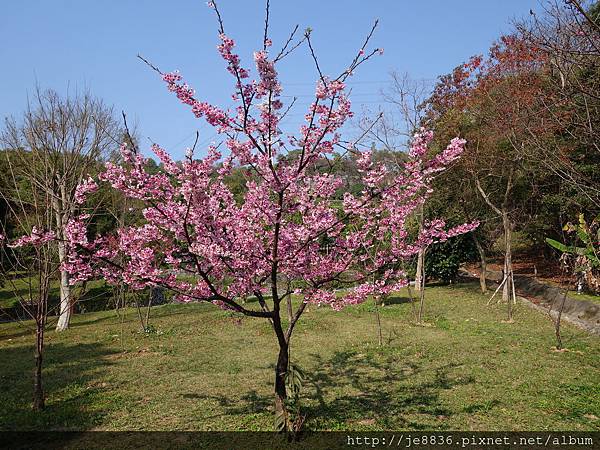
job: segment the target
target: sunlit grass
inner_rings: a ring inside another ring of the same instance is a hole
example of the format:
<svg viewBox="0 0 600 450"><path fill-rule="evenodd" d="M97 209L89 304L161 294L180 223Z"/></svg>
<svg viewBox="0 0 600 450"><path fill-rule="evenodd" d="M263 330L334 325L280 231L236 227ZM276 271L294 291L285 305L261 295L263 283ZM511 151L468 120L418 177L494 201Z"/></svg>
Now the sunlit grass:
<svg viewBox="0 0 600 450"><path fill-rule="evenodd" d="M425 326L414 325L412 309L404 292L392 298L380 310L383 326L384 346L379 348L373 302L336 312L327 307L310 306L297 328L292 341L291 358L307 374L301 394L307 429L345 430L350 429L523 430L563 429L578 430L600 429L600 393L597 386L600 373L600 339L565 324L563 341L569 352L553 352L554 336L552 323L543 315L519 304L513 324L502 323L506 313L503 305L486 306L487 298L478 293L474 285L427 288ZM45 369L48 410L35 415L30 409L33 339L29 331L14 323L0 325L0 376L3 388L0 392L0 428L7 429L193 430L273 430L272 387L276 345L270 325L262 319L243 318L207 305L166 305L152 309L151 323L156 333L141 333L136 311L130 308L121 319L112 311L77 315L70 331L59 333L49 330Z"/></svg>

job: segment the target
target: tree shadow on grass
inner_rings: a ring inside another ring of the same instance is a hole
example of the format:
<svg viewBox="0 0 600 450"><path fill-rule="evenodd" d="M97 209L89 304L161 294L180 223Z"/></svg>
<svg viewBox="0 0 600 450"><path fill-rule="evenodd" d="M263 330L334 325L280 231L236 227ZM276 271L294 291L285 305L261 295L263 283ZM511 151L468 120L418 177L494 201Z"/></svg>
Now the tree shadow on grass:
<svg viewBox="0 0 600 450"><path fill-rule="evenodd" d="M451 372L458 364L437 365L426 370L414 363L401 361L392 356L373 353L364 354L353 351L341 351L326 359L317 354L311 354L311 364L303 366L305 378L301 392L301 411L307 416L306 429L314 430L329 429L351 429L366 425L376 429L447 429L445 419L455 413L444 405L440 398L441 393L454 387L475 382L472 377L451 376ZM201 418L207 420L216 417L234 417L265 412L273 409L273 396L251 390L239 399L227 396L196 394L183 394L184 398L212 401L218 405L223 411ZM270 386L272 380L264 380Z"/></svg>
<svg viewBox="0 0 600 450"><path fill-rule="evenodd" d="M106 314L98 316L84 314L76 315L77 320L72 322L69 327L74 328L91 325L95 325L101 322L107 322L115 325L136 323L141 325L140 320L134 307L128 306L121 314L126 314L125 319L120 316L118 310L114 308L108 308L102 311ZM184 309L191 307L188 305L182 305L174 303L164 303L166 304L152 306L150 310L150 322L160 320L166 317L180 316L189 316L189 310ZM142 308L142 314L145 316L146 310L144 305Z"/></svg>
<svg viewBox="0 0 600 450"><path fill-rule="evenodd" d="M191 393L181 394L183 398L187 399L214 402L218 404L224 411L216 414L208 414L198 419L203 420L208 420L220 417L231 416L244 416L267 411L274 405L274 398L262 395L260 395L255 389L243 394L237 399L223 396Z"/></svg>
<svg viewBox="0 0 600 450"><path fill-rule="evenodd" d="M406 304L410 304L411 300L408 296L392 295L385 299L385 305ZM417 299L413 298L412 302L417 303Z"/></svg>
<svg viewBox="0 0 600 450"><path fill-rule="evenodd" d="M98 323L106 322L111 325L127 325L133 323L141 323L138 317L132 314L127 317L123 319L119 316L115 310L107 310L107 314L102 316L90 317L87 315L85 315L85 319L81 320L83 315L79 316L77 321L73 321L69 326L71 328L76 328L100 324Z"/></svg>
<svg viewBox="0 0 600 450"><path fill-rule="evenodd" d="M308 418L329 427L339 424L352 428L352 423L373 425L382 429L392 429L405 428L416 429L447 428L443 421L454 413L440 401L440 393L455 386L472 383L474 379L450 376L450 370L459 365L447 364L433 367L427 371L414 363L400 361L391 356L379 357L374 353L362 354L354 351L336 352L332 358L325 360L319 355L311 355L315 362L316 370L310 374L307 384L312 385L314 393L309 396L309 405L305 410Z"/></svg>
<svg viewBox="0 0 600 450"><path fill-rule="evenodd" d="M33 368L34 370L33 345L14 346L0 349L0 381L3 387L0 391L0 430L24 431L29 430L86 430L101 423L102 413L94 410L90 407L103 396L102 370L109 362L105 357L114 352L99 344L67 344L57 343L46 346L44 361L43 385L46 396L46 409L40 412L32 412Z"/></svg>

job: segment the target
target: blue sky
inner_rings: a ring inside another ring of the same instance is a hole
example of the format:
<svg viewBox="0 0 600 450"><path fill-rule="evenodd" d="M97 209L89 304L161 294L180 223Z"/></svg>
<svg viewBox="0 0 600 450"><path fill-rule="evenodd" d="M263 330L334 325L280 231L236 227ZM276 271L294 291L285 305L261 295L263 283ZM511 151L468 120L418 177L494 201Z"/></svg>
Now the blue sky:
<svg viewBox="0 0 600 450"><path fill-rule="evenodd" d="M197 97L224 106L231 104L232 81L215 49L218 42L214 13L203 0L50 0L3 1L0 7L0 59L4 68L0 73L0 115L4 117L21 113L36 84L63 93L85 87L120 111L124 110L147 146L147 137L159 143L178 158L193 141L195 131L199 130L202 145L213 139L213 131L203 122L198 120L168 92L159 77L135 57L139 52L166 72L177 69L196 90ZM434 79L474 54L483 53L501 33L509 31L511 19L527 16L530 8L538 9L537 0L370 0L271 0L271 36L275 50L279 48L295 24L313 29L313 40L324 72L337 75L350 62L376 17L381 20L371 46L385 48L385 53L360 68L351 80L354 110L377 109L382 101L378 92L388 84L390 70L408 72L413 78ZM264 15L264 0L221 0L218 5L224 17L226 31L236 42L243 62L252 62L252 52L261 46ZM301 120L304 107L314 91L315 69L305 48L301 48L278 68L286 94L299 96L299 104L290 120Z"/></svg>

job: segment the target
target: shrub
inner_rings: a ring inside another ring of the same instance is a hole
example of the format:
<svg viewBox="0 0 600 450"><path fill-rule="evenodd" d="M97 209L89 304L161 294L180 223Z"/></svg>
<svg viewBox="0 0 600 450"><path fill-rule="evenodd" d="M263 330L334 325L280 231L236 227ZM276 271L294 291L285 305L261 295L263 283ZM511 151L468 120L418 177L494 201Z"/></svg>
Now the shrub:
<svg viewBox="0 0 600 450"><path fill-rule="evenodd" d="M453 281L457 278L460 265L466 262L477 258L477 250L471 236L467 234L459 236L451 240L431 246L427 252L425 259L425 268L426 276L440 281L447 282Z"/></svg>

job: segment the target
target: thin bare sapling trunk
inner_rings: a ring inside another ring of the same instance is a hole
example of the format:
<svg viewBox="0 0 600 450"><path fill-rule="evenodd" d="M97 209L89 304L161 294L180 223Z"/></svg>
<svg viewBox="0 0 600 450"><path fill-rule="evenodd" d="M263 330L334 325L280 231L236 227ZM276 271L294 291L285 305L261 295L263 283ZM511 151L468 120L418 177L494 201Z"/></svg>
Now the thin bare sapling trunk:
<svg viewBox="0 0 600 450"><path fill-rule="evenodd" d="M46 242L40 245L9 246L3 238L0 242L0 249L5 270L6 286L19 301L20 309L25 313L24 317L17 315L15 320L20 322L22 327L31 331L34 337L32 381L32 407L36 412L45 408L45 395L43 379L45 340L45 329L49 312L48 300L50 282L57 272L57 259L53 242ZM19 190L20 185L10 160L7 160L12 184L0 193L8 208L6 221L15 225L18 237L31 233L34 227L41 231L47 231L52 218L47 207L47 198L38 195L36 186L31 186L31 192L25 193ZM0 229L0 234L7 236L3 225Z"/></svg>
<svg viewBox="0 0 600 450"><path fill-rule="evenodd" d="M486 281L487 273L487 260L484 247L481 242L477 236L477 232L470 233L471 234L479 255L480 257L480 262L481 266L480 271L480 288L483 294L487 293L487 279Z"/></svg>
<svg viewBox="0 0 600 450"><path fill-rule="evenodd" d="M407 287L410 302L413 315L415 322L418 322L418 314L417 309L415 304L415 300L412 294L412 291L409 283Z"/></svg>
<svg viewBox="0 0 600 450"><path fill-rule="evenodd" d="M423 277L423 269L424 265L425 253L423 249L418 251L417 260L417 265L415 279L415 291L421 291L424 286Z"/></svg>
<svg viewBox="0 0 600 450"><path fill-rule="evenodd" d="M557 343L556 348L558 350L562 350L563 346L561 334L561 319L565 304L568 292L566 289L562 298L557 315L555 322L555 334Z"/></svg>
<svg viewBox="0 0 600 450"><path fill-rule="evenodd" d="M35 358L35 364L33 382L33 411L42 411L45 407L45 398L42 375L45 341L45 335L44 335L47 317L49 277L47 275L47 267L40 271L39 286L39 296L35 305L36 310L35 315L35 323L36 327L35 334L36 338L34 360Z"/></svg>
<svg viewBox="0 0 600 450"><path fill-rule="evenodd" d="M503 287L502 300L507 303L507 322L513 322L513 303L516 303L516 299L514 295L514 283L512 259L512 252L511 239L512 241L511 224L508 216L508 212L503 207L502 215L505 239L505 250L504 273L505 282Z"/></svg>
<svg viewBox="0 0 600 450"><path fill-rule="evenodd" d="M417 257L417 265L415 279L415 291L421 291L424 287L424 275L425 253L425 249L423 248L419 250ZM421 232L423 228L424 222L424 210L422 205L419 211L419 232Z"/></svg>
<svg viewBox="0 0 600 450"><path fill-rule="evenodd" d="M418 256L421 261L420 266L418 263L418 278L419 282L418 284L416 279L415 284L415 289L419 285L419 293L420 295L417 322L421 324L423 323L424 312L425 292L425 266L424 262L426 250L425 248L421 249Z"/></svg>
<svg viewBox="0 0 600 450"><path fill-rule="evenodd" d="M378 345L379 347L383 346L383 340L382 327L379 308L379 299L375 297L373 298L375 309L375 313L377 325L378 333Z"/></svg>

